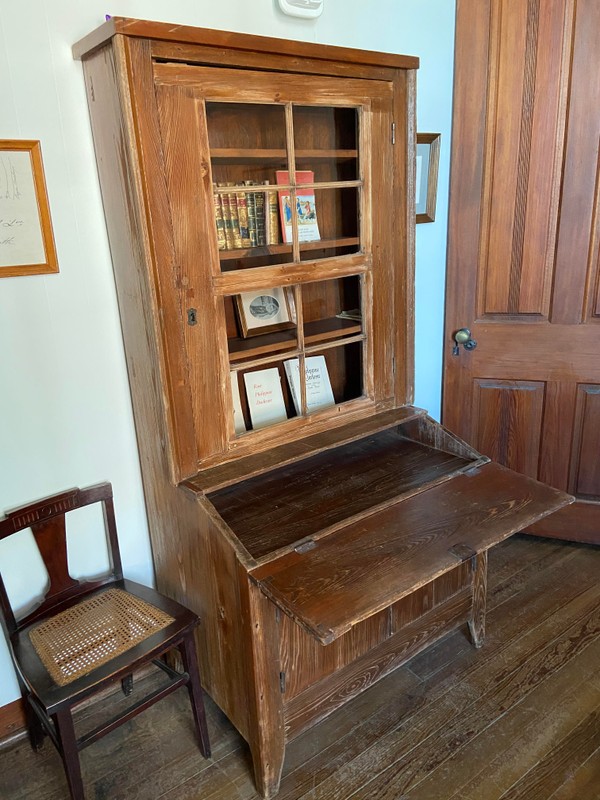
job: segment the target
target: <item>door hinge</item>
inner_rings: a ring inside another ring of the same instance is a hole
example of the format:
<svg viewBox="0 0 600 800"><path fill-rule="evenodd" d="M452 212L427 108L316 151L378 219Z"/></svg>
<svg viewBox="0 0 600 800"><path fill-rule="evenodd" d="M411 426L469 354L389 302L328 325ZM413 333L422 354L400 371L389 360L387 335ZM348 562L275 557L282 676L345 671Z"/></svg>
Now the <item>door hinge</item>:
<svg viewBox="0 0 600 800"><path fill-rule="evenodd" d="M391 126L391 141L392 145L395 145L396 139L396 124L394 121Z"/></svg>
<svg viewBox="0 0 600 800"><path fill-rule="evenodd" d="M280 673L280 690L283 695L285 693L286 685L286 674L283 670Z"/></svg>

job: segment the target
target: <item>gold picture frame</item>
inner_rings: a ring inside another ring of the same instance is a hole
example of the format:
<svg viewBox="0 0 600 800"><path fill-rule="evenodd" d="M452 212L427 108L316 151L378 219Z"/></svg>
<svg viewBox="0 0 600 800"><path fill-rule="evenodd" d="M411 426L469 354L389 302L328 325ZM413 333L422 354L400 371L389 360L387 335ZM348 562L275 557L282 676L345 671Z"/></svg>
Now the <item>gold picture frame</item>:
<svg viewBox="0 0 600 800"><path fill-rule="evenodd" d="M440 149L441 133L417 133L416 174L416 198L416 223L434 222L435 220Z"/></svg>
<svg viewBox="0 0 600 800"><path fill-rule="evenodd" d="M271 332L290 329L295 327L295 309L292 289L285 287L276 287L269 289L262 289L242 293L235 296L235 304L242 337L246 338Z"/></svg>
<svg viewBox="0 0 600 800"><path fill-rule="evenodd" d="M0 140L0 277L12 277L26 275L57 273L59 269L53 233L41 153L41 143L37 140Z"/></svg>

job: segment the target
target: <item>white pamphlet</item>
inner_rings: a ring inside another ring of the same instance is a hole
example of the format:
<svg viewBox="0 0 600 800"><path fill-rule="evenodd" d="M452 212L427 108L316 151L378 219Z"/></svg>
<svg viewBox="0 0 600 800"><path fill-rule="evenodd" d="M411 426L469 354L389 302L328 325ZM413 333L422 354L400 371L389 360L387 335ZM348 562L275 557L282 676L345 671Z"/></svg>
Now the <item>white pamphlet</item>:
<svg viewBox="0 0 600 800"><path fill-rule="evenodd" d="M244 378L252 425L255 430L286 420L287 416L283 395L280 376L276 367L268 369L244 373Z"/></svg>
<svg viewBox="0 0 600 800"><path fill-rule="evenodd" d="M307 413L323 408L335 405L335 401L332 390L325 358L323 355L306 357L305 362L306 390ZM299 359L291 359L284 362L285 369L289 384L296 412L301 414L301 395L299 365Z"/></svg>
<svg viewBox="0 0 600 800"><path fill-rule="evenodd" d="M231 371L230 374L233 405L233 412L235 432L238 435L247 431L243 415L239 390L238 375L236 371Z"/></svg>

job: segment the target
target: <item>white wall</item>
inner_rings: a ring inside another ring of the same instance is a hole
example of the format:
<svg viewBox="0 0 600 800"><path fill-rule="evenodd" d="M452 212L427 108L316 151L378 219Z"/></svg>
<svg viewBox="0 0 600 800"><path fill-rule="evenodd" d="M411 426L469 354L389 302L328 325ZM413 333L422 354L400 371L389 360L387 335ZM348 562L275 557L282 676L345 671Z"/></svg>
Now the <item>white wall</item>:
<svg viewBox="0 0 600 800"><path fill-rule="evenodd" d="M418 81L418 130L443 133L436 223L417 226L417 293L416 402L439 416L454 17L455 0L325 0L325 10L318 20L301 20L283 16L274 0L175 0L168 4L159 0L121 0L114 10L98 0L32 0L4 5L0 17L0 139L40 139L60 268L58 275L0 279L0 512L64 489L109 479L113 484L125 572L131 578L150 584L152 568L128 387L110 259L99 192L80 62L72 61L70 45L102 23L106 10L122 15L317 42L419 55L422 61ZM44 584L27 540L18 545L0 548L0 554L14 560L9 575L11 595L23 603ZM105 552L87 537L74 555L71 568L80 575L98 572L105 562ZM0 641L0 706L18 698L18 689L4 642Z"/></svg>

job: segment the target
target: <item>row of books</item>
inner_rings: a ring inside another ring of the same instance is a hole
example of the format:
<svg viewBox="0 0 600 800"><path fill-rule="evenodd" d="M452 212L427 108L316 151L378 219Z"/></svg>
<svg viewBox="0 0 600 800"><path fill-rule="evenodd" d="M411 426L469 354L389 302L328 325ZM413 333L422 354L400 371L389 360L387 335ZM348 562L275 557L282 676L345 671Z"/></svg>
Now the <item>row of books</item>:
<svg viewBox="0 0 600 800"><path fill-rule="evenodd" d="M273 190L241 192L215 192L214 196L216 224L219 250L241 249L280 243L278 203L277 191ZM254 181L245 181L241 183L215 183L215 189L222 189L228 187L270 185L268 180L260 184Z"/></svg>
<svg viewBox="0 0 600 800"><path fill-rule="evenodd" d="M252 428L256 430L288 419L282 390L280 373L276 366L268 369L248 372L243 375ZM324 355L305 358L305 373L307 412L310 413L322 408L333 406L335 402ZM301 395L299 359L284 360L284 367L296 413L301 414ZM238 435L247 431L242 410L237 373L232 370L231 379L235 430Z"/></svg>
<svg viewBox="0 0 600 800"><path fill-rule="evenodd" d="M227 182L215 183L214 202L218 244L219 250L244 249L292 241L292 205L289 191L267 188L260 191L222 191L232 187L250 186L255 187L261 186L268 187L272 185L268 180L262 182L244 181L240 183ZM319 241L320 237L315 204L315 191L311 188L297 188L295 205L299 242ZM314 183L314 174L312 170L296 171L296 181L299 186ZM279 169L276 173L276 184L289 185L289 172Z"/></svg>

